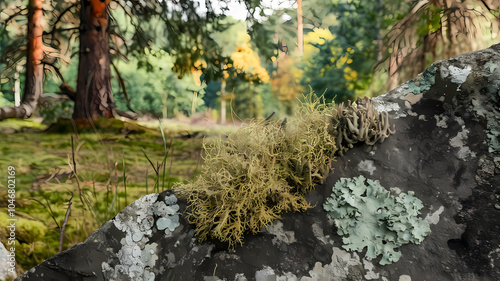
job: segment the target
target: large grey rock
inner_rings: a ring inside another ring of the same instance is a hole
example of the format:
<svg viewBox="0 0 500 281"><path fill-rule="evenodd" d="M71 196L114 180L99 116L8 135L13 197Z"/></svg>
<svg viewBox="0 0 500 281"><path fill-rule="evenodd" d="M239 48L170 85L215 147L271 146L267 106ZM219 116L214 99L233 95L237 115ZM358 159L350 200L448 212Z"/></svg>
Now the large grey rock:
<svg viewBox="0 0 500 281"><path fill-rule="evenodd" d="M181 213L186 209L184 202L175 202L168 192L148 195L132 204L90 236L87 241L49 259L24 274L19 280L250 280L500 280L500 119L500 44L490 48L435 63L421 75L376 99L378 111L388 111L398 131L383 143L370 147L362 145L356 146L333 163L333 171L325 183L308 194L307 198L315 207L304 213L287 213L259 235L247 235L244 245L231 252L225 245L214 240L199 244L194 237L194 230ZM398 262L383 266L377 264L380 257L371 261L364 258L364 253L348 252L342 248L342 240L322 206L333 186L341 177L359 176L379 180L383 187L397 187L403 192L413 191L423 203L422 216L430 223L432 232L420 245L408 244L399 248L402 256Z"/></svg>

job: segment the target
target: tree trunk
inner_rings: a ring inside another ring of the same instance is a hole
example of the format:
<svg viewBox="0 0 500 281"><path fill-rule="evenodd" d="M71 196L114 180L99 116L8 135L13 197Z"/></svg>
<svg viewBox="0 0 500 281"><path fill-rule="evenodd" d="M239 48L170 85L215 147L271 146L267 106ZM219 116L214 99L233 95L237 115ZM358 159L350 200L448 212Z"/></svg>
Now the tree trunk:
<svg viewBox="0 0 500 281"><path fill-rule="evenodd" d="M225 124L226 122L226 83L225 79L222 79L221 86L221 111L220 124Z"/></svg>
<svg viewBox="0 0 500 281"><path fill-rule="evenodd" d="M14 75L14 103L15 107L19 107L21 104L20 81L20 71L22 70L22 66L20 65L16 65L16 71Z"/></svg>
<svg viewBox="0 0 500 281"><path fill-rule="evenodd" d="M108 20L109 18L108 11L110 0L82 0L82 5L80 17L80 41L79 64L76 95L73 119L90 119L94 120L100 117L113 117L112 111L114 104L111 88L111 78L109 52L109 35Z"/></svg>
<svg viewBox="0 0 500 281"><path fill-rule="evenodd" d="M298 24L297 29L298 47L300 55L302 56L303 54L303 17L302 4L302 0L297 0L298 7L297 10L297 20Z"/></svg>
<svg viewBox="0 0 500 281"><path fill-rule="evenodd" d="M42 8L43 0L30 0L28 8L28 31L27 35L28 43L27 50L26 75L23 99L19 106L0 108L0 120L11 118L29 118L34 112L37 109L38 103L43 91L43 66L41 62L43 58L43 43L42 39L43 29L43 12Z"/></svg>

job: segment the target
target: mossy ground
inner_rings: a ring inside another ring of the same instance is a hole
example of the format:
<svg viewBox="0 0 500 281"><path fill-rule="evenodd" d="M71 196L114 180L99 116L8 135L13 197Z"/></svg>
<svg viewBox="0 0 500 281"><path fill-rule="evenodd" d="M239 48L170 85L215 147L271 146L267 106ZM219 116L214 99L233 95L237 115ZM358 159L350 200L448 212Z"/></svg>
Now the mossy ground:
<svg viewBox="0 0 500 281"><path fill-rule="evenodd" d="M69 200L73 196L70 216L66 227L63 248L66 249L84 240L103 223L111 218L128 204L152 191L157 177L144 153L155 163L162 162L164 157L164 143L157 122L151 122L147 128L134 124L112 121L105 121L111 124L98 124L97 132L92 129L78 135L61 129L67 125L56 127L60 133L50 133L43 131L48 128L31 120L7 120L0 123L0 199L0 207L4 210L0 214L0 239L5 245L7 237L7 166L14 166L16 170L16 238L16 261L22 270L27 270L58 252L59 244L59 228L64 220ZM164 124L167 148L171 149L165 170L171 173L165 179L165 187L161 176L159 190L166 189L178 181L193 179L201 162L202 140L207 131L198 133L185 124L182 131L170 128L168 124ZM73 176L71 166L73 162L72 150L74 151L78 180ZM100 128L108 125L114 127L107 131ZM126 198L125 196L124 173L126 178Z"/></svg>

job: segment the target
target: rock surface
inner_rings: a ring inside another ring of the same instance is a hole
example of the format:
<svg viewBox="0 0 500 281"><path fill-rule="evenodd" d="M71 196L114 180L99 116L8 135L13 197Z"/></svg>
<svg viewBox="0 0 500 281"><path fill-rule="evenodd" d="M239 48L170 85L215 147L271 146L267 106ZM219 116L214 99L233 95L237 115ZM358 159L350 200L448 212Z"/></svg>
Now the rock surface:
<svg viewBox="0 0 500 281"><path fill-rule="evenodd" d="M333 163L333 170L326 182L308 194L307 198L315 207L303 213L287 213L260 234L246 236L244 245L233 251L215 240L199 244L194 237L194 229L187 222L182 214L186 205L177 201L169 192L148 195L133 203L91 235L87 241L46 260L16 280L255 280L262 281L293 280L500 280L500 44L487 49L434 63L424 73L386 94L375 99L378 111L388 111L398 131L383 143L371 147L360 145L353 148ZM395 193L412 191L423 202L422 217L429 222L432 233L419 245L409 244L399 247L402 256L398 262L383 266L379 265L380 257L369 261L363 252L347 252L342 247L342 240L323 208L323 204L335 183L341 178L361 176L375 180Z"/></svg>

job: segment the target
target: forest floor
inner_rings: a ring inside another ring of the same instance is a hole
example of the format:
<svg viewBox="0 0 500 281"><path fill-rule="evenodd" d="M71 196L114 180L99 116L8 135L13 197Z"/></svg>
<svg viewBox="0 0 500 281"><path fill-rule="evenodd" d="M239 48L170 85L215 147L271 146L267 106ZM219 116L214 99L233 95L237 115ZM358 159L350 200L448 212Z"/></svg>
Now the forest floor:
<svg viewBox="0 0 500 281"><path fill-rule="evenodd" d="M31 268L59 251L61 227L65 224L62 251L84 240L105 222L112 218L127 205L146 194L166 190L177 182L194 179L202 164L202 145L204 137L217 137L231 129L235 126L220 126L200 124L192 125L186 122L166 121L162 122L165 140L162 136L158 121L124 123L120 121L96 125L84 132L76 133L67 128L71 123L48 127L31 120L8 120L0 122L0 199L0 208L5 211L0 212L0 241L6 246L8 235L7 227L8 211L8 166L15 167L15 184L16 252L16 260L20 273ZM69 219L64 223L69 204L71 206ZM164 157L167 149L168 156Z"/></svg>

